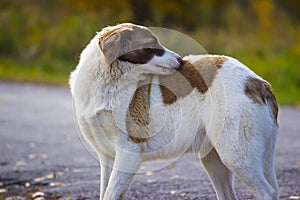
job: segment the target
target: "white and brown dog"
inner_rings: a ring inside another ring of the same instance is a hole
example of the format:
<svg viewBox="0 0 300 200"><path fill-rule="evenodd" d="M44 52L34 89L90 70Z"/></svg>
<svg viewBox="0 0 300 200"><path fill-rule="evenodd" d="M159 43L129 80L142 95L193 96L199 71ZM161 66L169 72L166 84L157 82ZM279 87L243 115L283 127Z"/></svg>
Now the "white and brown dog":
<svg viewBox="0 0 300 200"><path fill-rule="evenodd" d="M80 61L76 69L71 75L70 82L78 124L86 140L94 149L99 157L101 169L100 199L112 200L117 199L122 199L135 173L143 161L151 160L159 158L170 158L179 156L191 147L198 155L210 178L219 199L236 199L233 183L233 173L249 187L257 199L278 199L278 186L274 168L274 152L278 131L277 117L278 111L277 102L270 85L240 62L230 57L213 55L187 56L183 60L175 53L162 46L150 30L144 27L127 23L119 25L105 28L94 37L81 54Z"/></svg>

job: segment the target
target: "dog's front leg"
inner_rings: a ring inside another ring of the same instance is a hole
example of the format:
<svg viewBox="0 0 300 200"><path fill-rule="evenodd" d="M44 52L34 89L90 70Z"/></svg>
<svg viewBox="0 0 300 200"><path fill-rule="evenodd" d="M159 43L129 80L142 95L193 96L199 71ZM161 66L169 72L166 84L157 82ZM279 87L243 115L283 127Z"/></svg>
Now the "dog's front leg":
<svg viewBox="0 0 300 200"><path fill-rule="evenodd" d="M129 186L132 179L134 175L138 169L141 163L141 149L140 144L137 144L127 140L126 145L122 144L122 148L119 149L116 153L115 161L113 167L112 173L109 180L108 185L108 186L105 193L104 200L117 200L122 199Z"/></svg>
<svg viewBox="0 0 300 200"><path fill-rule="evenodd" d="M100 165L101 169L100 180L100 198L98 199L102 200L104 199L104 195L108 185L109 179L111 175L113 164L113 159L105 155L99 155Z"/></svg>

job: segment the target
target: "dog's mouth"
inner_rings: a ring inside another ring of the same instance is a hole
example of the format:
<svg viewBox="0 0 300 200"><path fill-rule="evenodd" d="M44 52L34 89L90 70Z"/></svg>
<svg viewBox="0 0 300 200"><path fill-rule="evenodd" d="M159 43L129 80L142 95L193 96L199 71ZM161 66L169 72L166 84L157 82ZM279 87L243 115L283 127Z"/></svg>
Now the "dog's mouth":
<svg viewBox="0 0 300 200"><path fill-rule="evenodd" d="M157 64L154 66L167 70L175 71L176 69L169 67L168 67L161 65Z"/></svg>
<svg viewBox="0 0 300 200"><path fill-rule="evenodd" d="M163 69L164 72L174 72L178 69L179 69L181 65L179 63L179 65L175 67L165 66L159 64L155 64L155 68L156 67Z"/></svg>

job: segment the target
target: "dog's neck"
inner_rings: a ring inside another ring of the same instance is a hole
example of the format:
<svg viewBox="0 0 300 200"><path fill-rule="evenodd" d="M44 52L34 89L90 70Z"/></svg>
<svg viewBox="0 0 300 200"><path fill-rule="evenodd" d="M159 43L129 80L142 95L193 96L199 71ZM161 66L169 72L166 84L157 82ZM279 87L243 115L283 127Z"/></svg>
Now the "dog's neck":
<svg viewBox="0 0 300 200"><path fill-rule="evenodd" d="M102 64L104 65L100 67L99 72L99 76L94 78L97 80L97 84L100 88L98 89L103 90L109 90L114 89L116 88L118 92L123 89L131 85L136 85L139 81L147 79L147 75L143 75L140 70L136 69L140 66L132 66L132 64L127 63L116 60L110 65Z"/></svg>
<svg viewBox="0 0 300 200"><path fill-rule="evenodd" d="M97 79L94 85L98 88L95 88L96 93L99 104L97 106L97 110L105 109L110 110L114 108L115 101L118 101L118 96L123 95L130 97L133 95L137 87L138 82L145 80L150 76L141 74L141 70L137 70L139 66L133 66L129 63L123 62L117 60L109 66L106 65L101 68L98 74L102 77Z"/></svg>

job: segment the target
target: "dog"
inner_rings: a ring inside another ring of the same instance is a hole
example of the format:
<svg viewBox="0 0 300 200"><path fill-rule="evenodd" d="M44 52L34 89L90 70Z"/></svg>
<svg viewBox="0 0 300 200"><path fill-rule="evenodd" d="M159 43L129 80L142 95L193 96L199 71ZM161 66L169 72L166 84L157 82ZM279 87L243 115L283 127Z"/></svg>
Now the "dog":
<svg viewBox="0 0 300 200"><path fill-rule="evenodd" d="M234 174L246 184L256 198L265 200L278 199L278 186L274 166L274 153L278 132L277 116L278 112L278 106L270 84L257 75L238 60L227 56L211 55L191 55L183 58L160 44L156 36L146 27L129 23L125 23L105 28L95 36L82 52L78 66L70 75L70 87L73 98L77 122L85 139L98 154L101 169L100 192L100 200L109 200L122 199L129 186L132 179L142 162L156 159L178 157L184 152L192 150L197 153L212 183L218 199L236 199L233 183Z"/></svg>

